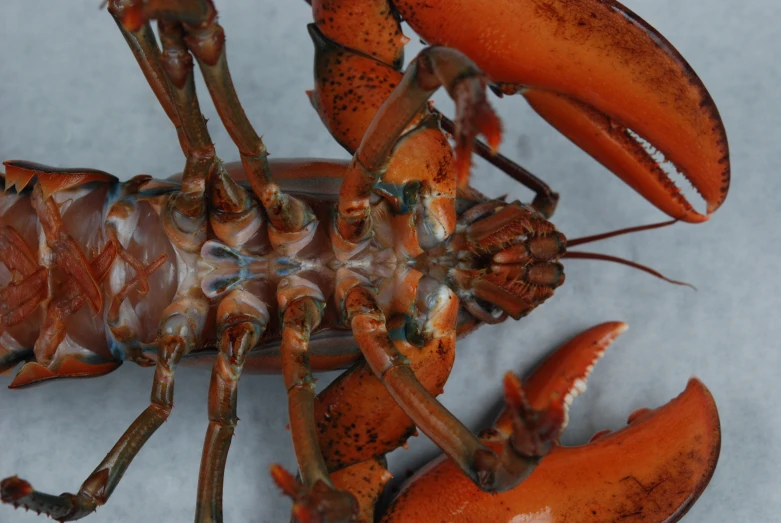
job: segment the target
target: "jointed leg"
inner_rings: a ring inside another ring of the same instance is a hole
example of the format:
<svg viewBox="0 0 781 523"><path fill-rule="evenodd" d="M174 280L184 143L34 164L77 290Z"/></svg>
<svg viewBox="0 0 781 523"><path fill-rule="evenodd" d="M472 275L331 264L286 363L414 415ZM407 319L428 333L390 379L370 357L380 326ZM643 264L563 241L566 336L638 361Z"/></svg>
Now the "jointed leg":
<svg viewBox="0 0 781 523"><path fill-rule="evenodd" d="M160 22L159 27L162 49L161 53L147 18L141 17L140 2L113 0L109 4L109 9L133 53L150 86L175 127L186 159L183 175L181 192L170 199L163 215L163 222L169 236L182 248L191 252L197 252L206 239L206 221L204 194L209 174L214 168L216 160L215 151L196 97L193 76L193 60L185 45L182 25L178 22Z"/></svg>
<svg viewBox="0 0 781 523"><path fill-rule="evenodd" d="M559 198L559 194L553 191L547 183L520 165L501 154L494 151L487 145L480 140L475 139L473 145L474 151L486 161L529 189L535 192L535 197L530 206L547 218L551 218L556 208ZM440 115L442 128L449 133L456 134L456 124L434 108L433 113Z"/></svg>
<svg viewBox="0 0 781 523"><path fill-rule="evenodd" d="M356 500L348 493L335 490L323 458L318 441L314 415L315 381L311 373L307 351L311 331L319 325L322 314L324 298L320 290L303 278L292 276L281 282L278 291L278 300L284 309L281 353L283 374L288 393L290 428L300 473L302 485L298 485L288 474L276 467L272 469L275 480L286 493L294 499L293 515L300 521L315 521L315 513L326 521L342 522L352 521L357 510Z"/></svg>
<svg viewBox="0 0 781 523"><path fill-rule="evenodd" d="M131 50L157 99L176 129L182 149L185 154L189 147L179 116L178 111L173 102L169 85L160 60L160 49L151 26L148 21L133 31L126 29L122 22L125 7L116 1L109 1L108 9Z"/></svg>
<svg viewBox="0 0 781 523"><path fill-rule="evenodd" d="M187 45L197 59L206 83L216 108L227 131L239 149L243 166L253 190L259 198L269 217L271 223L279 232L297 232L314 220L311 212L303 203L282 193L272 177L267 158L268 154L265 146L249 121L241 105L233 85L226 57L224 31L217 21L216 12L208 1L211 12L196 24L185 24Z"/></svg>
<svg viewBox="0 0 781 523"><path fill-rule="evenodd" d="M219 325L219 353L213 366L209 394L209 424L205 439L199 479L195 522L222 522L222 496L225 465L232 437L238 420L236 413L238 382L247 354L256 345L266 326L268 319L268 312L265 304L246 291L235 290L225 296L220 303L217 314Z"/></svg>
<svg viewBox="0 0 781 523"><path fill-rule="evenodd" d="M554 405L543 411L533 411L525 401L517 382L505 382L505 392L508 402L513 408L516 433L499 456L489 449L422 387L409 366L409 362L397 349L388 334L383 314L377 305L375 294L356 280L351 284L344 281L340 290L343 294L345 311L357 342L369 365L397 403L412 419L421 431L425 433L481 488L488 491L501 491L509 489L528 476L556 438L563 411Z"/></svg>
<svg viewBox="0 0 781 523"><path fill-rule="evenodd" d="M140 30L149 19L158 18L163 48L162 58L171 89L172 98L179 114L189 146L194 150L199 150L198 136L190 136L188 129L193 130L203 123L199 110L191 111L191 121L182 111L193 106L181 103L184 99L195 100L189 93L187 70L191 68L190 51L198 61L217 110L229 133L239 149L248 179L269 217L272 227L272 243L284 250L309 233L314 217L308 207L296 199L283 194L272 178L267 159L267 150L247 118L241 106L232 83L225 53L223 28L217 23L216 11L210 0L166 0L142 2L138 0L129 0L120 4L120 0L114 0L112 12L123 26L125 34ZM135 37L130 43L135 53L141 38ZM154 91L162 93L150 79ZM209 174L208 166L202 173ZM143 61L139 60L140 65L145 69Z"/></svg>
<svg viewBox="0 0 781 523"><path fill-rule="evenodd" d="M422 51L407 70L400 83L380 108L366 132L353 158L341 189L335 230L346 242L359 243L371 234L370 208L369 201L375 185L382 175L392 150L405 130L425 106L429 98L440 86L444 86L456 102L458 114L456 122L455 137L457 144L456 172L460 182L465 182L469 166L469 154L474 137L480 132L487 136L492 148L496 148L500 137L500 123L485 99L485 79L472 63L458 51L440 47L430 47Z"/></svg>
<svg viewBox="0 0 781 523"><path fill-rule="evenodd" d="M77 494L65 494L54 496L35 491L28 482L15 477L6 479L0 485L0 498L5 502L42 512L59 521L73 521L90 514L99 506L105 504L132 460L145 443L167 418L173 406L174 370L182 356L191 350L200 335L200 331L194 331L191 325L202 325L207 306L205 300L185 297L171 305L166 311L160 330L157 366L155 372L150 405L131 425L104 459L82 485Z"/></svg>

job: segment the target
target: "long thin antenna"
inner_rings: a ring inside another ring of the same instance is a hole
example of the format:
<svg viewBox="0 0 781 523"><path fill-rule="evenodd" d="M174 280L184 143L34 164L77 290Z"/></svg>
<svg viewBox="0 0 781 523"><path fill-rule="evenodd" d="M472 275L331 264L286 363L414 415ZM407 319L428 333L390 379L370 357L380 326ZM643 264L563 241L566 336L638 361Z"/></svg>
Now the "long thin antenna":
<svg viewBox="0 0 781 523"><path fill-rule="evenodd" d="M689 283L670 279L657 271L641 264L618 257L603 254L586 252L567 251L561 258L576 259L585 259L607 261L624 265L640 270L672 284L688 287L696 291L696 287Z"/></svg>
<svg viewBox="0 0 781 523"><path fill-rule="evenodd" d="M571 247L623 235L627 234L655 229L673 225L679 220L674 219L668 221L633 227L616 230L604 233L567 240L567 247Z"/></svg>

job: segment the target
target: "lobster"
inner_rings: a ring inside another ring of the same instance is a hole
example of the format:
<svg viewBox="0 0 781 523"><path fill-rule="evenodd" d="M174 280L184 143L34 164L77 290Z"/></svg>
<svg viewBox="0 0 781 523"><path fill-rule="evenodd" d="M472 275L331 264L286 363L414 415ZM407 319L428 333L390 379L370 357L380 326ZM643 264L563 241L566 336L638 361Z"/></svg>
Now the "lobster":
<svg viewBox="0 0 781 523"><path fill-rule="evenodd" d="M381 466L369 461L404 442L416 425L425 432L445 434L439 442L467 475L485 490L510 490L549 452L554 456L572 386L556 393L559 401L535 405L537 397L508 378L505 388L513 422L502 443L478 441L429 396L440 391L451 367L456 336L509 317L521 318L548 297L564 277L559 262L567 242L545 219L556 200L543 190L532 208L484 197L464 184L475 126L496 146L499 124L484 99L485 75L500 93L522 92L545 117L673 217L694 222L706 219L682 200L620 122L655 145L686 172L714 211L726 196L729 172L725 137L716 110L698 79L663 39L619 6L601 3L590 7L609 10L606 22L625 43L643 37L644 68L664 75L670 88L642 107L649 113L631 116L634 100L587 85L574 92L552 74L512 77L491 70L492 61L462 43L440 40L399 3L393 5L430 43L444 43L469 55L434 47L421 54L404 76L396 71L398 52L389 61L330 38L327 29L311 27L318 53L313 103L339 142L356 152L350 165L321 161L268 164L262 143L246 121L228 77L220 30L212 4L197 2L110 3L110 9L178 133L187 161L181 181L154 181L145 176L123 183L101 171L56 169L21 161L6 161L2 257L9 274L3 294L5 331L19 343L3 348L6 367L27 359L11 386L20 386L57 377L99 375L115 369L123 358L156 367L152 403L76 495L46 496L16 478L3 483L4 500L47 511L62 521L85 515L107 499L138 447L166 418L172 405L173 369L178 361L214 359L209 431L199 489L198 520L220 519L221 472L235 421L236 382L241 371L284 371L289 391L292 430L304 487L276 468L275 479L297 500L295 512L304 521L329 510L352 512L355 499L330 488L329 469ZM191 52L200 63L219 112L242 153L242 169L216 160L192 91ZM424 102L439 81L457 98L456 159ZM701 451L710 458L691 494L702 488L713 469L718 441L714 407L696 381L682 398L696 397L711 433ZM352 366L351 371L315 399L311 371ZM386 386L407 413L391 405L392 416L364 398ZM349 412L365 421L359 407L381 413L370 426L355 430ZM146 21L159 17L163 66ZM333 92L350 73L377 81ZM659 86L658 75L631 87L651 96ZM105 318L105 338L85 327ZM625 58L607 57L630 68L620 80L638 77ZM314 2L315 19L329 21L319 9L340 7ZM336 272L329 279L311 274L318 265ZM437 414L433 420L421 417L415 401ZM330 265L318 259L329 242L333 255ZM354 335L366 361L344 342ZM635 416L637 430L659 417ZM392 19L395 12L381 5L379 12ZM403 259L406 271L381 270L398 266ZM354 71L369 64L371 75ZM388 516L406 518L394 507ZM366 277L367 266L381 271ZM278 302L278 315L266 309ZM336 34L361 34L336 28Z"/></svg>

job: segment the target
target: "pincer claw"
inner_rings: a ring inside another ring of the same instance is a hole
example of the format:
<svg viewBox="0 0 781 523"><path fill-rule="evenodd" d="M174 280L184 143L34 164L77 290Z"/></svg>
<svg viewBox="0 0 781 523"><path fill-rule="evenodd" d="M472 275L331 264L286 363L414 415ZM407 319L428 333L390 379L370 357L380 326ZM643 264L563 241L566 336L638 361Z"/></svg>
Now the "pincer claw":
<svg viewBox="0 0 781 523"><path fill-rule="evenodd" d="M485 92L486 83L482 76L473 76L462 80L454 87L452 95L456 105L455 133L454 138L456 142L456 155L455 168L459 187L466 187L468 183L472 149L474 141L478 134L482 134L486 139L491 150L495 154L500 143L502 134L501 121L486 99Z"/></svg>
<svg viewBox="0 0 781 523"><path fill-rule="evenodd" d="M29 482L18 477L14 476L5 479L0 482L0 501L12 505L16 508L23 507L27 510L33 510L39 514L43 513L58 521L68 521L79 518L73 516L78 514L77 506L74 502L74 496L70 494L63 494L59 496L54 496L36 491Z"/></svg>
<svg viewBox="0 0 781 523"><path fill-rule="evenodd" d="M512 435L509 439L509 443L518 454L531 457L542 457L548 454L553 444L557 441L564 426L565 414L565 405L563 396L552 395L550 402L545 410L534 410L528 401L518 380L512 373L508 372L505 376L504 381L505 399L508 411L512 421L513 429Z"/></svg>
<svg viewBox="0 0 781 523"><path fill-rule="evenodd" d="M511 432L506 436L503 449L499 456L488 451L479 451L476 455L476 466L479 485L483 490L490 492L502 492L515 487L529 476L543 457L551 451L565 425L565 404L563 396L552 395L547 406L538 410L532 407L527 399L520 382L513 374L508 372L504 378L504 391L506 406L503 416L506 430L508 422ZM499 442L505 438L498 437Z"/></svg>
<svg viewBox="0 0 781 523"><path fill-rule="evenodd" d="M357 522L358 505L354 497L346 491L337 490L320 480L313 487L308 488L303 485L291 474L280 465L274 464L270 470L272 477L279 488L289 497L293 500L292 521L299 523L348 523Z"/></svg>
<svg viewBox="0 0 781 523"><path fill-rule="evenodd" d="M725 130L714 101L696 73L675 48L654 28L616 0L548 0L541 2L502 0L487 2L428 0L425 10L412 0L396 0L393 5L419 36L431 45L442 45L462 51L491 81L495 89L504 94L522 93L537 113L661 210L674 218L689 222L704 222L726 199L730 181L729 151ZM693 185L704 201L704 209L695 209L667 173L670 164ZM444 24L442 12L448 13Z"/></svg>
<svg viewBox="0 0 781 523"><path fill-rule="evenodd" d="M665 405L653 410L641 409L630 416L628 426L615 432L601 431L588 444L575 447L562 447L555 441L565 425L559 423L562 407L565 414L575 396L585 390L585 381L595 364L615 338L628 328L623 322L608 322L591 328L561 347L543 362L523 384L523 390L515 378L505 377L506 410L500 415L494 428L483 433L483 442L496 452L504 445L503 457L511 446L525 446L525 452L547 452L535 471L520 485L500 493L490 492L457 473L457 465L444 456L429 464L405 485L381 523L402 523L420 515L420 507L425 507L426 521L560 521L580 523L623 520L628 515L642 514L643 521L677 521L697 499L709 482L717 463L721 442L718 412L710 392L699 380L692 378L683 393ZM529 418L535 422L535 431L515 430L529 425ZM545 404L554 405L542 411L534 410ZM447 480L448 489L440 487Z"/></svg>

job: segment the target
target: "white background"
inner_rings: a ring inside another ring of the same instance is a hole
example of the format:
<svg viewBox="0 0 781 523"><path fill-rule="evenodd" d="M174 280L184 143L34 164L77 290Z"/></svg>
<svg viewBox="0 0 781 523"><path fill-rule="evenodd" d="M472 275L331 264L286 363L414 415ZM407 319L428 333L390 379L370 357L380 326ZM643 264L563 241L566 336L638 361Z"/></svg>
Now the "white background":
<svg viewBox="0 0 781 523"><path fill-rule="evenodd" d="M631 0L625 3L662 32L684 55L704 81L721 111L731 144L733 184L725 205L706 224L677 226L588 246L650 265L669 276L698 286L698 292L669 285L640 272L606 263L575 260L566 263L567 282L548 303L522 321L484 328L461 342L455 367L441 401L476 431L486 426L497 409L503 372L530 368L544 353L585 328L606 320L626 320L632 327L610 350L591 377L588 392L576 401L565 443L583 443L598 429L622 427L628 414L640 406L658 406L682 391L690 375L698 375L711 388L720 410L723 432L722 456L712 483L685 520L697 522L773 521L781 511L779 344L779 194L779 73L781 3L775 0L683 2L675 0ZM0 27L0 159L25 159L58 166L90 166L128 177L141 172L166 177L184 166L176 138L109 15L93 0L3 0ZM109 376L93 380L61 381L19 391L0 390L0 477L17 474L47 493L74 492L149 400L152 372L128 364ZM303 92L312 87L312 48L305 27L311 16L304 0L224 1L217 5L228 36L228 57L245 110L275 157L348 157L325 131ZM663 215L546 125L518 99L496 102L507 130L502 151L541 175L563 196L554 222L569 238L662 220ZM205 418L209 372L184 368L177 373L176 406L170 418L139 454L107 505L87 521L192 521ZM239 426L228 460L225 493L226 522L287 522L290 503L279 495L267 472L272 461L295 467L287 425L286 398L280 376L242 379L239 395ZM498 172L479 163L471 180L484 193L528 200L531 194ZM426 437L419 437L391 457L392 469L400 477L437 453ZM238 157L199 84L202 106L219 154L228 161ZM2 505L0 521L42 521Z"/></svg>

